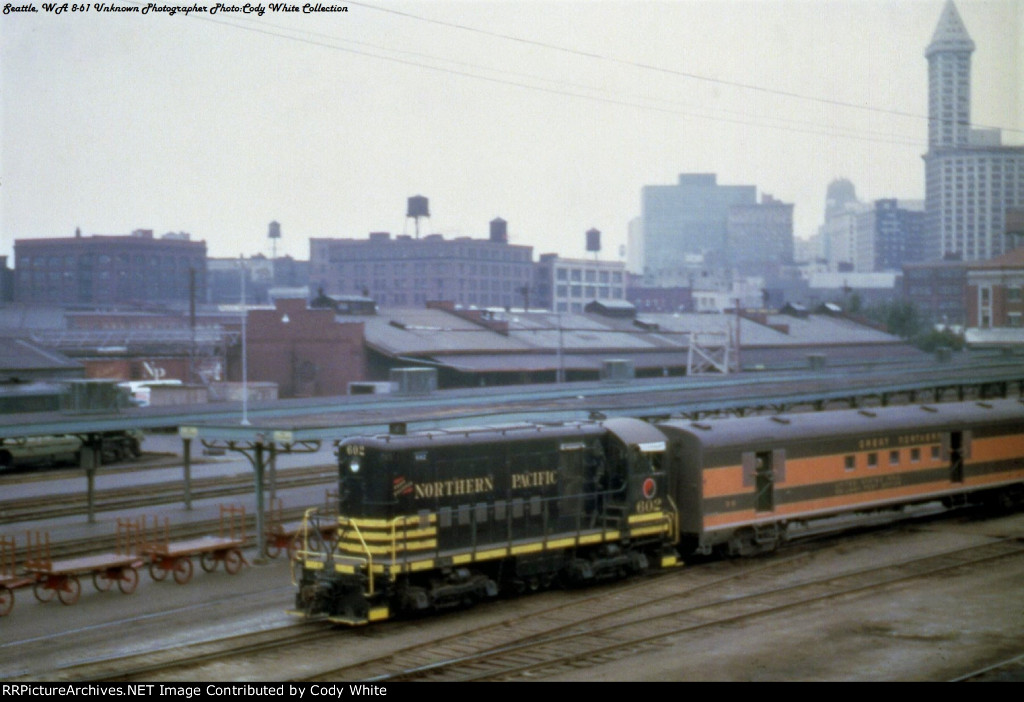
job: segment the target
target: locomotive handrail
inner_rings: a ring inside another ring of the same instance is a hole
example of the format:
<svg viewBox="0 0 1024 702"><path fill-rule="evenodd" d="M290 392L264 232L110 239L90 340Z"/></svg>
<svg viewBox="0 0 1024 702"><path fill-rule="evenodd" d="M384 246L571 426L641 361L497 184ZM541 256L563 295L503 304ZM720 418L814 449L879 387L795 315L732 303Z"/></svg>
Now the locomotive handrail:
<svg viewBox="0 0 1024 702"><path fill-rule="evenodd" d="M679 524L679 511L677 506L671 495L667 495L667 500L671 508L669 515L669 519L670 537L674 543L678 541L680 537Z"/></svg>
<svg viewBox="0 0 1024 702"><path fill-rule="evenodd" d="M402 515L391 520L388 526L391 533L390 545L391 551L391 566L394 567L398 562L398 537L397 530L399 526L405 531L411 522L419 523L420 519L419 516ZM437 548L435 543L435 553Z"/></svg>
<svg viewBox="0 0 1024 702"><path fill-rule="evenodd" d="M300 559L305 560L305 557L313 553L309 547L309 527L311 518L318 512L318 507L310 507L304 511L300 527L302 542L302 548L298 550L295 555L296 559ZM293 584L295 584L294 573L293 568L292 576ZM317 530L318 535L321 533Z"/></svg>
<svg viewBox="0 0 1024 702"><path fill-rule="evenodd" d="M368 595L375 595L373 564L373 555L355 520L344 518L339 518L339 527L342 519L350 523L361 543L366 554L366 563L368 574Z"/></svg>

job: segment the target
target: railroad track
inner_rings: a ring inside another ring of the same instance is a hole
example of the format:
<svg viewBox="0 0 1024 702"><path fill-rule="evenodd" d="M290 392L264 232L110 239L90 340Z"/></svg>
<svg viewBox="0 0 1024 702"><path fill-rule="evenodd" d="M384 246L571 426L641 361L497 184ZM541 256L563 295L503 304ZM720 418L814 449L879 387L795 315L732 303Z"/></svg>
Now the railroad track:
<svg viewBox="0 0 1024 702"><path fill-rule="evenodd" d="M606 597L590 599L575 611L571 621L554 623L540 636L532 623L512 623L500 630L501 642L491 647L468 648L463 636L440 647L431 646L432 661L422 660L423 650L410 651L408 659L393 655L386 659L326 671L309 680L355 679L376 682L424 681L491 681L536 680L567 672L575 672L670 645L677 636L698 634L705 629L725 626L863 592L997 560L1024 555L1024 541L1014 538L987 544L777 587L770 568L676 593L676 584L666 579L645 590L642 600L617 591ZM769 580L762 590L750 581L759 576Z"/></svg>
<svg viewBox="0 0 1024 702"><path fill-rule="evenodd" d="M359 635L368 630L340 629L326 622L298 622L292 626L265 631L253 632L206 642L90 663L62 670L58 679L91 682L112 681L205 679L210 666L231 666L233 660L245 660L257 667L273 665L282 656L301 660L321 648L326 640L351 643L351 635ZM581 603L591 600L600 603L609 596L609 587L621 597L630 597L648 588L658 577L679 579L681 570L566 593L566 603L540 609L524 621L511 619L467 633L432 639L430 649L447 651L456 646L465 646L477 650L486 650L498 645L508 627L515 626L520 631L532 621L534 635L543 636L550 628L550 623L576 617L574 613ZM378 675L393 657L404 665L417 664L424 656L422 647L414 646L390 653L385 657L342 669L347 674ZM725 575L724 579L740 577L749 572L752 562L729 561L710 564L710 569L719 573L739 568L742 572ZM390 630L402 633L417 626L414 620L391 623ZM763 567L784 568L807 555L779 561ZM717 584L722 578L706 572L702 575ZM689 571L690 577L699 577L701 572ZM346 680L363 680L346 676Z"/></svg>
<svg viewBox="0 0 1024 702"><path fill-rule="evenodd" d="M949 680L949 682L1019 682L1024 681L1024 654L1007 658Z"/></svg>
<svg viewBox="0 0 1024 702"><path fill-rule="evenodd" d="M225 660L248 657L267 652L288 651L299 645L315 645L325 640L337 639L338 631L328 626L310 627L309 623L297 623L291 626L178 647L144 652L129 656L112 658L67 668L57 672L56 679L64 681L88 682L163 681L210 679L214 678L192 677L192 671L198 667L216 665Z"/></svg>
<svg viewBox="0 0 1024 702"><path fill-rule="evenodd" d="M88 506L85 493L51 495L21 499L0 501L0 525L15 524L27 521L39 521L86 514ZM102 490L95 492L94 511L99 512L140 508L161 504L177 503L183 501L183 489L180 481ZM191 479L192 500L220 498L252 493L253 481L251 476L239 475L235 476ZM332 466L315 466L277 471L277 489L284 489L331 483L336 477Z"/></svg>
<svg viewBox="0 0 1024 702"><path fill-rule="evenodd" d="M19 525L28 521L35 523L60 517L85 515L87 511L86 495L79 493L26 499L0 501L0 526L5 526L10 533L16 531ZM155 505L181 503L183 498L181 482L174 481L140 486L97 491L93 510L98 514L109 511L144 510ZM253 483L251 476L192 479L191 492L194 501L252 495ZM333 466L311 466L277 471L276 488L280 490L309 486L323 485L327 489L331 488L336 477ZM51 557L55 559L71 558L116 550L117 538L113 530L109 535L53 542L50 546ZM215 519L168 525L170 539L185 539L206 535L219 529L219 521ZM286 522L301 519L306 506L281 509L281 519ZM246 532L255 544L256 514L246 514ZM24 544L20 544L16 554L17 562L23 562L26 556Z"/></svg>
<svg viewBox="0 0 1024 702"><path fill-rule="evenodd" d="M551 593L559 603L465 632L430 638L430 645L413 644L339 667L329 662L342 658L351 659L352 636L376 636L378 632L340 630L315 623L242 635L207 643L63 671L62 680L183 680L230 676L234 666L275 671L279 677L307 682L344 680L354 682L539 680L569 671L576 672L678 643L679 636L701 636L702 632L849 596L1023 555L1024 540L1013 538L891 563L790 582L804 560L811 558L810 550L788 557L776 557L769 561L720 561L570 593ZM389 623L388 637L404 641L418 627L416 622ZM326 653L333 642L337 654Z"/></svg>

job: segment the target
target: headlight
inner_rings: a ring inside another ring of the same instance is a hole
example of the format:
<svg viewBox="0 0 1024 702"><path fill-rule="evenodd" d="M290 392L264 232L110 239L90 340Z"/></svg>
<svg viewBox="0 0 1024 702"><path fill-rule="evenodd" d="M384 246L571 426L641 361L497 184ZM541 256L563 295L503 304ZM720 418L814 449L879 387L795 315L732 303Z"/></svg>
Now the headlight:
<svg viewBox="0 0 1024 702"><path fill-rule="evenodd" d="M360 463L358 459L352 458L350 461L350 471L357 474L360 468Z"/></svg>

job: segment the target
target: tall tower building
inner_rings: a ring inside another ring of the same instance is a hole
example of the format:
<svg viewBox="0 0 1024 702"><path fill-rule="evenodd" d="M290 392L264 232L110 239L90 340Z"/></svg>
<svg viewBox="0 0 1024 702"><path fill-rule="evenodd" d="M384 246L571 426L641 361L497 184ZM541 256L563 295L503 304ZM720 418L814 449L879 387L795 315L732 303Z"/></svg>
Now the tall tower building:
<svg viewBox="0 0 1024 702"><path fill-rule="evenodd" d="M952 0L947 0L932 39L925 52L929 67L929 149L968 145L970 126L970 78L971 56L976 46L969 36Z"/></svg>
<svg viewBox="0 0 1024 702"><path fill-rule="evenodd" d="M924 155L926 188L925 219L925 260L956 256L966 260L985 260L1002 254L1014 246L1005 236L1006 208L1024 205L1024 147L1002 146L998 129L972 129L970 119L970 59L975 47L952 0L947 0L932 39L925 52L929 67L929 151Z"/></svg>

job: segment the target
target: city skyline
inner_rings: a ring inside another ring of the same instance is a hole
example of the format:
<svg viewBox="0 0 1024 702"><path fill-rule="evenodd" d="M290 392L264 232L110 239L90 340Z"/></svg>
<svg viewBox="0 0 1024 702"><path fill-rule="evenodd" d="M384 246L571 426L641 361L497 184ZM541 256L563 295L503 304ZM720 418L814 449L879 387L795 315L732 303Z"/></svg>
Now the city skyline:
<svg viewBox="0 0 1024 702"><path fill-rule="evenodd" d="M509 222L509 242L571 257L584 257L584 233L593 226L603 232L602 259L617 259L631 219L640 215L642 186L672 184L680 173L715 173L722 185L748 185L794 206L794 236L808 238L822 221L826 188L833 179L848 178L861 199L923 199L927 134L927 63L924 56L945 0L866 0L828 3L719 1L715 2L506 2L349 4L347 13L244 15L240 14L12 13L0 20L3 129L0 168L0 255L10 255L15 238L129 233L137 228L190 233L216 258L270 252L267 224L281 222L278 254L308 259L310 237L365 238L369 232L414 233L404 215L408 196L428 196L432 216L422 232L486 239L489 220L499 216ZM972 59L972 123L1004 129L1004 144L1023 144L1024 6L1010 0L961 0L955 4L977 48Z"/></svg>

